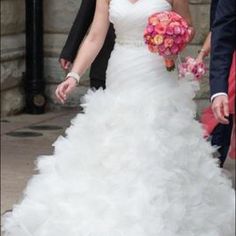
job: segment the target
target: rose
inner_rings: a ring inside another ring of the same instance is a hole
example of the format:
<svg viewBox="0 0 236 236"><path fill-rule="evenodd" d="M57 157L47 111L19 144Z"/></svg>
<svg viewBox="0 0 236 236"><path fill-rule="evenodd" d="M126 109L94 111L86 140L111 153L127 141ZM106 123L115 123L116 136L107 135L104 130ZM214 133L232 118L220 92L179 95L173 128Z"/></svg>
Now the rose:
<svg viewBox="0 0 236 236"><path fill-rule="evenodd" d="M172 54L177 54L179 52L180 48L179 49L178 45L174 44L171 48L172 49L170 49Z"/></svg>
<svg viewBox="0 0 236 236"><path fill-rule="evenodd" d="M181 27L176 25L175 27L174 25L174 33L175 35L179 35L183 32L182 31Z"/></svg>
<svg viewBox="0 0 236 236"><path fill-rule="evenodd" d="M153 38L158 34L155 32L155 30L149 35Z"/></svg>
<svg viewBox="0 0 236 236"><path fill-rule="evenodd" d="M156 25L160 22L158 18L155 16L153 16L149 18L149 24L155 26Z"/></svg>
<svg viewBox="0 0 236 236"><path fill-rule="evenodd" d="M171 20L174 21L180 21L182 18L180 15L176 14L171 14Z"/></svg>
<svg viewBox="0 0 236 236"><path fill-rule="evenodd" d="M179 64L178 69L179 67L179 75L180 77L184 77L187 72L187 68L188 66L186 61L186 59L183 63Z"/></svg>
<svg viewBox="0 0 236 236"><path fill-rule="evenodd" d="M165 45L163 44L159 45L158 48L160 53L165 51L166 49Z"/></svg>
<svg viewBox="0 0 236 236"><path fill-rule="evenodd" d="M155 46L154 39L151 39L149 42L150 45Z"/></svg>
<svg viewBox="0 0 236 236"><path fill-rule="evenodd" d="M164 39L162 35L156 35L154 38L154 43L157 45L159 45L163 43Z"/></svg>
<svg viewBox="0 0 236 236"><path fill-rule="evenodd" d="M172 55L172 54L169 48L167 48L163 53L164 56L167 57L171 55Z"/></svg>
<svg viewBox="0 0 236 236"><path fill-rule="evenodd" d="M174 30L173 27L169 26L168 26L166 30L166 34L169 35L173 35L174 34Z"/></svg>
<svg viewBox="0 0 236 236"><path fill-rule="evenodd" d="M172 22L168 25L173 28L177 26L180 27L181 27L181 24L178 22Z"/></svg>
<svg viewBox="0 0 236 236"><path fill-rule="evenodd" d="M180 32L181 30L180 34L183 35L186 33L186 29L184 27L180 27Z"/></svg>
<svg viewBox="0 0 236 236"><path fill-rule="evenodd" d="M164 44L167 49L167 47L171 48L173 46L174 42L173 38L167 38L164 40Z"/></svg>
<svg viewBox="0 0 236 236"><path fill-rule="evenodd" d="M162 23L160 24L167 26L168 26L171 21L169 20L164 20L160 22Z"/></svg>
<svg viewBox="0 0 236 236"><path fill-rule="evenodd" d="M144 38L145 38L149 35L149 31L148 33L147 28L145 28L144 33Z"/></svg>
<svg viewBox="0 0 236 236"><path fill-rule="evenodd" d="M154 27L151 25L149 25L146 29L146 30L148 33L152 33L154 31Z"/></svg>
<svg viewBox="0 0 236 236"><path fill-rule="evenodd" d="M166 30L166 26L160 23L161 24L157 24L155 27L155 31L159 34L165 34Z"/></svg>
<svg viewBox="0 0 236 236"><path fill-rule="evenodd" d="M148 45L149 50L154 53L159 53L159 49L158 46L150 45Z"/></svg>
<svg viewBox="0 0 236 236"><path fill-rule="evenodd" d="M190 64L194 64L195 63L195 59L190 57L187 57L186 60L187 63Z"/></svg>
<svg viewBox="0 0 236 236"><path fill-rule="evenodd" d="M162 12L164 13L158 13L157 16L160 20L161 21L168 21L169 20L169 16L167 12Z"/></svg>
<svg viewBox="0 0 236 236"><path fill-rule="evenodd" d="M193 70L194 65L192 63L188 63L187 70L187 71L192 72Z"/></svg>
<svg viewBox="0 0 236 236"><path fill-rule="evenodd" d="M177 36L174 41L176 44L181 44L182 42L182 37L181 36Z"/></svg>
<svg viewBox="0 0 236 236"><path fill-rule="evenodd" d="M155 49L154 46L153 46L149 44L148 47L151 52L155 53Z"/></svg>
<svg viewBox="0 0 236 236"><path fill-rule="evenodd" d="M196 74L197 74L198 70L196 63L194 63L192 68L191 73Z"/></svg>

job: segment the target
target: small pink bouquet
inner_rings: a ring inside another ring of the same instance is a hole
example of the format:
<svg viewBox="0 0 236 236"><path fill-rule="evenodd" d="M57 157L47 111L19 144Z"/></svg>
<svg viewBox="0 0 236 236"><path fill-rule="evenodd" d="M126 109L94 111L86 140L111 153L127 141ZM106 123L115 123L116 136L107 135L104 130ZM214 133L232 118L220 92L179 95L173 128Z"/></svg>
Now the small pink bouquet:
<svg viewBox="0 0 236 236"><path fill-rule="evenodd" d="M149 50L154 53L158 53L165 58L165 64L168 71L175 70L175 63L173 59L176 55L181 52L189 41L191 36L191 31L185 19L175 12L171 11L163 11L165 12L156 13L152 15L148 18L148 23L145 29L144 34L144 38L145 42L148 46Z"/></svg>
<svg viewBox="0 0 236 236"><path fill-rule="evenodd" d="M186 57L183 63L179 64L178 68L179 70L179 76L183 78L184 77L188 74L192 74L194 77L194 79L199 80L206 74L207 70L207 69L206 65L202 62L197 62L194 58L188 57Z"/></svg>

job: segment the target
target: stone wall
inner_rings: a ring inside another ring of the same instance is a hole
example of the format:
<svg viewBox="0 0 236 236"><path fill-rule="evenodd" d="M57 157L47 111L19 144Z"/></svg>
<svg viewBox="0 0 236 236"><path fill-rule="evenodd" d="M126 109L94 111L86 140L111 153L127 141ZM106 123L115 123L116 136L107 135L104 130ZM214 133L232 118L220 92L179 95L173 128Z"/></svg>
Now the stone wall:
<svg viewBox="0 0 236 236"><path fill-rule="evenodd" d="M45 26L44 24L45 34L45 76L47 84L46 93L48 95L49 105L52 108L56 108L59 104L55 97L54 92L57 85L59 83L64 79L66 73L60 68L58 61L59 56L75 17L80 6L81 1L75 0L48 0L44 2ZM81 86L75 89L74 93L69 97L65 106L79 106L80 98L87 90L88 86L89 86L88 73L81 79Z"/></svg>
<svg viewBox="0 0 236 236"><path fill-rule="evenodd" d="M24 71L25 40L24 34L25 28L25 13L24 0L1 0L1 109L2 115L14 114L22 110L24 106L24 97L22 89L22 74Z"/></svg>
<svg viewBox="0 0 236 236"><path fill-rule="evenodd" d="M2 43L4 47L2 47L3 53L2 57L3 77L1 81L3 93L3 104L2 109L9 113L10 112L17 111L21 109L23 105L23 96L20 89L21 74L23 70L24 42L24 0L2 0L3 7L2 39ZM46 92L49 102L49 107L54 108L59 107L54 95L55 88L64 78L65 74L60 67L58 62L58 58L80 4L81 0L44 0L44 23L45 35L44 39L45 47L45 76L47 85ZM192 14L194 23L197 30L196 36L192 43L185 52L184 55L196 55L198 50L203 42L209 29L209 12L210 0L190 0ZM82 78L82 84L79 88L75 90L65 106L78 106L80 97L87 89L89 84L88 73ZM201 92L198 94L197 99L200 109L208 100L208 82L207 78L203 80Z"/></svg>

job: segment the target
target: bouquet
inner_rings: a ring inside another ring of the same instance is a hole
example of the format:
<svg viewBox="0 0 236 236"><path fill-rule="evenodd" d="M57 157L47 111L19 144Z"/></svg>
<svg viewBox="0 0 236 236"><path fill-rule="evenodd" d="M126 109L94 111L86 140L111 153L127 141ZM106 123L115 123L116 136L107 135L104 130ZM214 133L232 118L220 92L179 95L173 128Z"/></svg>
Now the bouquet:
<svg viewBox="0 0 236 236"><path fill-rule="evenodd" d="M194 79L199 80L206 74L207 70L207 69L206 65L202 62L197 62L194 58L188 57L186 57L183 63L179 64L178 68L179 70L179 75L180 77L184 77L188 74L192 74L194 77Z"/></svg>
<svg viewBox="0 0 236 236"><path fill-rule="evenodd" d="M175 12L171 11L163 11L165 12L156 13L152 15L148 18L148 23L145 29L144 34L144 38L145 42L148 46L149 50L154 53L158 53L165 58L165 64L168 71L175 70L175 63L173 59L176 55L181 52L189 41L190 40L191 32L190 28L187 23L185 19Z"/></svg>

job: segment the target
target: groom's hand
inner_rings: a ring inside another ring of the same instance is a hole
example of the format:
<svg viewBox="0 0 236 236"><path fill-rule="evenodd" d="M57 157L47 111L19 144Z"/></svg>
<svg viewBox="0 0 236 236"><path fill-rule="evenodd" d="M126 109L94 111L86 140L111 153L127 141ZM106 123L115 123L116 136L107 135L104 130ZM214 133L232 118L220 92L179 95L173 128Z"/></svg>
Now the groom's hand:
<svg viewBox="0 0 236 236"><path fill-rule="evenodd" d="M215 98L214 99L212 105L212 109L215 117L220 123L225 124L229 124L229 120L226 118L229 117L229 104L228 97L223 95L220 95Z"/></svg>
<svg viewBox="0 0 236 236"><path fill-rule="evenodd" d="M71 62L63 58L60 58L59 61L60 64L62 69L66 71L67 70L70 68L71 64Z"/></svg>

